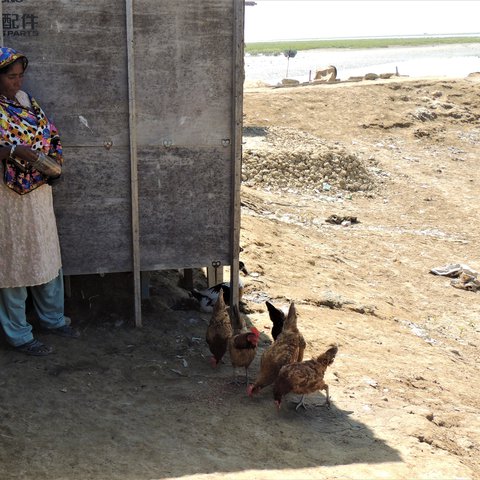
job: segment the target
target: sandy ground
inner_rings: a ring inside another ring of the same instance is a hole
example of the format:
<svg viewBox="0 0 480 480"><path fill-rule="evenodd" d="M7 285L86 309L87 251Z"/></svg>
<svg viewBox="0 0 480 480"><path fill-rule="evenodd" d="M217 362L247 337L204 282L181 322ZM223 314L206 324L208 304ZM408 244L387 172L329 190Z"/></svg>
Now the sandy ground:
<svg viewBox="0 0 480 480"><path fill-rule="evenodd" d="M295 300L299 314L298 325L307 341L306 358L319 353L331 342L339 343L339 354L325 376L332 398L332 409L324 408L322 392L307 397L307 410L294 410L293 394L277 414L269 387L251 400L243 387L235 385L228 357L218 369L212 370L204 337L209 315L199 311L181 284L182 276L176 271L154 273L150 299L144 303L144 328L132 328L129 278L122 276L72 278L72 295L66 309L82 332L80 341L37 335L56 346L56 354L46 358L29 358L10 350L3 339L0 344L0 462L2 479L54 480L253 479L480 479L479 358L479 293L453 287L450 278L430 274L431 268L460 262L480 272L478 211L480 123L479 86L475 77L457 80L396 78L391 80L282 88L253 88L245 91L245 127L263 133L270 127L286 127L311 134L358 157L370 174L371 186L367 191L344 191L331 182L331 190L296 193L264 189L260 183L242 186L242 258L252 274L245 278L247 319L263 332L260 351L271 342L270 324L264 302L267 298L282 308ZM358 223L343 226L324 221L332 215L357 217ZM252 378L258 370L259 354L250 368ZM206 282L200 272L195 272L196 285Z"/></svg>

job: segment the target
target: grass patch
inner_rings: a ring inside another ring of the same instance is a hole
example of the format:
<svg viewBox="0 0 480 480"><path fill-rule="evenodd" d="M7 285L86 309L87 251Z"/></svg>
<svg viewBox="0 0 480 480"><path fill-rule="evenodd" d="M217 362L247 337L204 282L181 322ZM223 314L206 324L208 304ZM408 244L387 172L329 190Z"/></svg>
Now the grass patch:
<svg viewBox="0 0 480 480"><path fill-rule="evenodd" d="M407 47L414 46L471 43L480 43L480 37L414 37L410 38L384 38L362 39L343 39L321 40L286 41L278 42L269 42L247 43L244 52L253 55L281 55L286 50L295 50L299 51L304 50L338 48L359 49L396 47L403 46Z"/></svg>

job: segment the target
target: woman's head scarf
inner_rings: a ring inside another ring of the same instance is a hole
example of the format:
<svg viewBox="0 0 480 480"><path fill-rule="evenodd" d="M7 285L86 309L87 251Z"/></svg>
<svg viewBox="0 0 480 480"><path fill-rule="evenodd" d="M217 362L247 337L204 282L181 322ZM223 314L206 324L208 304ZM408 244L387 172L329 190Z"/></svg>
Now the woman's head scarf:
<svg viewBox="0 0 480 480"><path fill-rule="evenodd" d="M25 71L28 65L28 61L27 57L23 54L11 48L7 47L0 47L0 70L10 65L19 59L22 59L24 69Z"/></svg>

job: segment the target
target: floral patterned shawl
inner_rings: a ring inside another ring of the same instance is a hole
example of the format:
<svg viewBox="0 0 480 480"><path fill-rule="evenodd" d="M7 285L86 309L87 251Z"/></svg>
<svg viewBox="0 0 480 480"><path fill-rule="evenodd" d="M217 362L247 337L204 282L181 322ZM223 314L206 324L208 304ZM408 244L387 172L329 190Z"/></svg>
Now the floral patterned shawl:
<svg viewBox="0 0 480 480"><path fill-rule="evenodd" d="M54 159L61 165L63 164L62 148L56 127L48 119L34 98L28 95L31 107L24 106L17 100L12 100L0 95L0 145L4 146L19 145L29 146L34 150L42 151ZM12 162L7 159L5 163L5 182L8 187L20 194L25 194L46 183L48 179L35 169L30 169L24 172Z"/></svg>

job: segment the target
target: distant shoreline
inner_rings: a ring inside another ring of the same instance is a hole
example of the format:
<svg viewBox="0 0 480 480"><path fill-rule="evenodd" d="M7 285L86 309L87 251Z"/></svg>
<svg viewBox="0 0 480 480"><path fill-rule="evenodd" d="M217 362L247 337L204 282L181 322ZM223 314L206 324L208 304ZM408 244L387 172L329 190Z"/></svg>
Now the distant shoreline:
<svg viewBox="0 0 480 480"><path fill-rule="evenodd" d="M297 40L273 42L263 42L247 43L245 47L245 53L251 55L280 55L287 50L295 50L297 51L319 49L362 49L377 48L422 46L452 44L480 43L480 36L453 36L451 37L411 37L373 38L339 39L305 40Z"/></svg>

